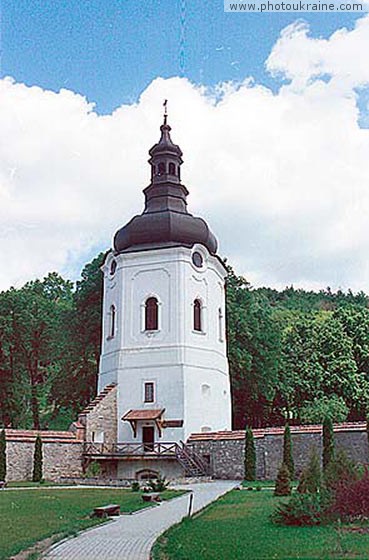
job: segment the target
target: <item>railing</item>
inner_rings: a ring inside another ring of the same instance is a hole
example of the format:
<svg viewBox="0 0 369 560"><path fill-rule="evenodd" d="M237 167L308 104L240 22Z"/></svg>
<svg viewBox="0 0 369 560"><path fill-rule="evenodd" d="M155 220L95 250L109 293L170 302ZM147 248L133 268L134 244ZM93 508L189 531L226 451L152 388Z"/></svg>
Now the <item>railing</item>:
<svg viewBox="0 0 369 560"><path fill-rule="evenodd" d="M84 455L111 456L159 456L171 456L176 457L178 444L173 442L139 443L103 443L91 442L84 445Z"/></svg>
<svg viewBox="0 0 369 560"><path fill-rule="evenodd" d="M202 475L209 474L209 465L189 446L180 441L180 445L177 445L176 455L178 460L188 472L188 474L198 474Z"/></svg>

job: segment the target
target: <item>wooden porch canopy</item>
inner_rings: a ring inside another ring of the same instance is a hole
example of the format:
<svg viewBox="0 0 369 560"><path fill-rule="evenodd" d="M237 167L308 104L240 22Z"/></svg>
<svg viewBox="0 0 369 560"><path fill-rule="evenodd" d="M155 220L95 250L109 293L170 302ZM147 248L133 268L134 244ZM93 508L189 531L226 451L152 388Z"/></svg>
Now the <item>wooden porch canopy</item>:
<svg viewBox="0 0 369 560"><path fill-rule="evenodd" d="M122 420L129 422L132 428L135 438L137 435L137 423L140 421L154 421L158 429L160 438L162 434L163 422L163 415L166 409L132 409L123 415Z"/></svg>

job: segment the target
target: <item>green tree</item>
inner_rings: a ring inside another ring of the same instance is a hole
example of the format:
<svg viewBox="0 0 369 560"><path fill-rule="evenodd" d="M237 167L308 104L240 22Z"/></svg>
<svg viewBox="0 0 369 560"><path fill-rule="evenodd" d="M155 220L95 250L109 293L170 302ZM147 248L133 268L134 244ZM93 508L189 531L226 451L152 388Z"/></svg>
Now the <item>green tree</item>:
<svg viewBox="0 0 369 560"><path fill-rule="evenodd" d="M302 494L306 493L311 494L315 494L320 490L321 486L322 477L320 464L320 460L317 453L315 449L313 449L310 455L309 461L306 467L301 474L297 491Z"/></svg>
<svg viewBox="0 0 369 560"><path fill-rule="evenodd" d="M300 408L300 419L303 424L311 424L320 423L323 418L328 417L335 422L344 422L347 418L349 413L349 409L342 397L333 394L329 396L324 395L316 399L312 402L308 402Z"/></svg>
<svg viewBox="0 0 369 560"><path fill-rule="evenodd" d="M272 321L272 309L265 297L251 290L249 283L243 278L235 275L233 270L229 267L226 284L227 326L228 353L233 401L233 420L235 429L240 429L246 424L256 426L266 424L270 413L275 392L278 368L279 346L279 325Z"/></svg>
<svg viewBox="0 0 369 560"><path fill-rule="evenodd" d="M60 397L60 403L65 408L72 407L76 414L96 395L98 367L101 348L102 298L102 291L103 275L100 269L105 257L104 253L100 253L92 262L87 264L82 271L81 280L77 282L76 290L73 297L73 311L69 325L69 332L73 334L68 357L64 366L64 375L61 376L55 389L56 396Z"/></svg>
<svg viewBox="0 0 369 560"><path fill-rule="evenodd" d="M40 482L43 477L43 460L42 441L40 437L41 436L37 436L35 443L34 455L33 470L33 479L32 477L33 482Z"/></svg>
<svg viewBox="0 0 369 560"><path fill-rule="evenodd" d="M291 479L290 470L286 463L283 462L278 472L275 487L274 496L283 496L291 494Z"/></svg>
<svg viewBox="0 0 369 560"><path fill-rule="evenodd" d="M282 464L285 464L289 470L291 479L292 477L293 479L295 470L294 465L292 446L291 433L289 424L286 424L284 432L283 447L283 459Z"/></svg>
<svg viewBox="0 0 369 560"><path fill-rule="evenodd" d="M253 481L256 477L256 454L254 441L252 429L248 427L246 430L245 445L245 480Z"/></svg>
<svg viewBox="0 0 369 560"><path fill-rule="evenodd" d="M6 436L4 428L0 433L0 481L5 481L6 479L7 466L6 463Z"/></svg>
<svg viewBox="0 0 369 560"><path fill-rule="evenodd" d="M335 452L335 442L334 438L333 425L332 421L330 417L325 417L323 424L323 470L325 471L329 464L334 458Z"/></svg>
<svg viewBox="0 0 369 560"><path fill-rule="evenodd" d="M13 288L0 294L0 331L3 362L1 366L7 373L12 386L7 388L9 402L6 409L1 412L3 416L11 415L7 423L21 427L33 427L39 430L45 419L51 414L53 407L50 397L53 385L62 368L61 365L70 345L64 336L67 331L67 311L72 305L72 283L63 280L59 275L52 273L42 281L36 280L17 290Z"/></svg>

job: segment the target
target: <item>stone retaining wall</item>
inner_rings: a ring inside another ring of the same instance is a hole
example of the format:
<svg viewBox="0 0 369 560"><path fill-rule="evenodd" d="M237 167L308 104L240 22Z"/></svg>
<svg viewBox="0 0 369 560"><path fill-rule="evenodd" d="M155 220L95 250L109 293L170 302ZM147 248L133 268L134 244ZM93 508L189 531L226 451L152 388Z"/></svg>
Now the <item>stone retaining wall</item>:
<svg viewBox="0 0 369 560"><path fill-rule="evenodd" d="M42 441L43 461L43 478L52 481L57 481L64 476L81 476L82 472L82 455L83 443L75 438L70 432L59 432L60 436L53 436L51 432L39 432ZM17 430L6 430L7 442L6 452L7 460L7 480L12 481L31 480L33 471L33 461L36 436L38 432Z"/></svg>
<svg viewBox="0 0 369 560"><path fill-rule="evenodd" d="M244 463L245 433L240 431L203 434L193 434L189 439L195 451L201 455L208 461L210 457L211 474L216 478L223 479L244 479ZM283 428L254 429L254 436L256 455L256 474L258 479L275 479L282 459L283 447ZM335 424L335 435L336 447L344 449L350 458L357 462L368 463L368 441L365 423ZM291 428L291 435L296 473L298 477L306 464L314 447L319 455L322 451L322 426L296 426Z"/></svg>

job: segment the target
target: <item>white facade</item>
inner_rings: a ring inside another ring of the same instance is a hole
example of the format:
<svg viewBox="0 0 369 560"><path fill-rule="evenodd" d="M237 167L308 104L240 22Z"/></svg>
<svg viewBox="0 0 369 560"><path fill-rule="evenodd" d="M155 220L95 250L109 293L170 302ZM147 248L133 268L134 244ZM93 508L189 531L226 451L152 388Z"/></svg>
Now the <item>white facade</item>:
<svg viewBox="0 0 369 560"><path fill-rule="evenodd" d="M224 283L226 271L220 260L209 253L204 245L195 245L191 248L172 247L124 252L116 255L109 253L103 266L104 282L102 351L100 363L99 391L115 380L118 385L118 442L142 442L142 426L153 426L155 431L155 441L172 442L184 440L193 432L224 430L231 430L231 401L225 333L225 300ZM161 420L183 424L179 427L166 427L160 432L155 421L138 421L136 436L130 423L121 419L128 410L150 410L165 409ZM146 300L154 296L158 302L158 330L145 330ZM197 299L201 305L201 330L194 330L194 303ZM150 393L154 387L153 402L145 402L145 383L149 384ZM203 259L202 267L196 266L193 261L193 253L200 253Z"/></svg>

